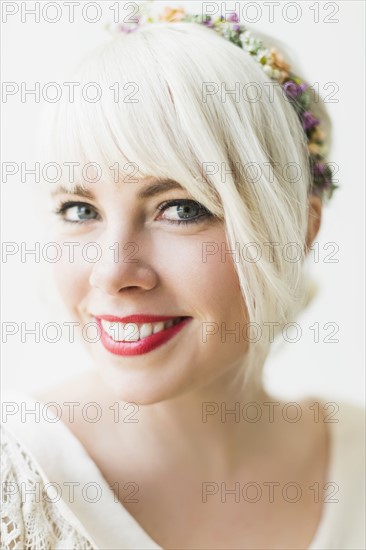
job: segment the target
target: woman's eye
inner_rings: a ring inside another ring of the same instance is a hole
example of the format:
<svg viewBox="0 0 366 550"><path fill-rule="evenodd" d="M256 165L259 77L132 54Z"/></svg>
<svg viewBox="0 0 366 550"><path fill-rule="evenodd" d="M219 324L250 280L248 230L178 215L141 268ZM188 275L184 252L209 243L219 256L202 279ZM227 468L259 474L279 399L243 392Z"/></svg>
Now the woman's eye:
<svg viewBox="0 0 366 550"><path fill-rule="evenodd" d="M54 210L55 214L60 216L65 222L78 223L83 223L97 219L99 217L97 212L93 206L87 203L78 202L72 201L67 202L61 203L55 211Z"/></svg>
<svg viewBox="0 0 366 550"><path fill-rule="evenodd" d="M175 200L167 201L158 206L158 210L164 214L160 217L169 223L179 224L183 223L187 224L192 223L197 223L208 217L213 216L204 206L193 200L185 199Z"/></svg>

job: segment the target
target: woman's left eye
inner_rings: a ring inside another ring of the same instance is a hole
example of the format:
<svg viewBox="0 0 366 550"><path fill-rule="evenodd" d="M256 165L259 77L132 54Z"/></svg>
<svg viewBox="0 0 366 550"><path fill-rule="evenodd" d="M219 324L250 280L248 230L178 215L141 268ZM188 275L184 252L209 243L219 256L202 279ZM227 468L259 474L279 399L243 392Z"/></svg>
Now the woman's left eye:
<svg viewBox="0 0 366 550"><path fill-rule="evenodd" d="M203 220L213 216L213 214L207 210L204 206L194 200L184 199L178 200L171 200L163 203L158 206L158 210L164 213L163 219L169 223L176 224L182 224L198 223ZM165 213L171 209L171 214L168 218Z"/></svg>

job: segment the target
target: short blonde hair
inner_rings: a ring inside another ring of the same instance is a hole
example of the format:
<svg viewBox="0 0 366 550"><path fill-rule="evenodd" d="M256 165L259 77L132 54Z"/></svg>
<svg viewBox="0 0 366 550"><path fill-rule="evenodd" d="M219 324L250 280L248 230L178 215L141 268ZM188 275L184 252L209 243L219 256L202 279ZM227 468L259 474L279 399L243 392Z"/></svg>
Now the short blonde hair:
<svg viewBox="0 0 366 550"><path fill-rule="evenodd" d="M53 112L48 114L47 156L61 164L65 161L96 162L102 167L103 180L115 178L110 166L117 162L122 176L131 174L131 167L125 163L136 163L138 167L135 177L171 178L179 182L192 196L225 222L228 249L247 247L248 255L235 264L245 304L243 312L248 320L266 330L264 323L276 322L281 325L293 319L308 299L303 260L293 261L284 255L283 247L293 242L304 251L308 213L308 196L311 185L311 175L305 135L294 109L278 88L268 86L269 79L257 62L239 48L210 30L196 23L152 23L130 34L120 34L88 56L77 71L77 82L99 82L103 92L101 100L91 104L76 93L75 103L63 100L52 106ZM233 93L209 95L204 102L202 91L207 84L224 86L225 91L234 90L238 83L248 91L253 83L261 89L260 99L255 102L241 94L239 102ZM269 349L269 338L263 336L259 341L250 344L248 357L262 363ZM114 92L109 87L117 82L126 101L115 101ZM284 169L292 166L301 167L300 175L295 179ZM257 243L252 246L258 258L250 256L248 243ZM247 169L256 163L256 176L252 177ZM204 169L208 163L219 168L211 173ZM127 103L126 97L139 100Z"/></svg>

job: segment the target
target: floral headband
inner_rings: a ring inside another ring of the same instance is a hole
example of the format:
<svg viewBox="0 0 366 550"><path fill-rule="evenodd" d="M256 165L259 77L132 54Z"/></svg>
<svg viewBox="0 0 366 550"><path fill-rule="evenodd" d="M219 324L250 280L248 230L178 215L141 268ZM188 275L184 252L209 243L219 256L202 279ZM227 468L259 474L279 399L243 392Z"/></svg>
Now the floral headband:
<svg viewBox="0 0 366 550"><path fill-rule="evenodd" d="M337 187L332 180L332 171L325 159L326 148L324 132L319 128L320 122L309 109L310 101L310 90L308 84L290 71L290 67L285 61L283 57L275 48L267 49L261 40L254 37L243 25L239 24L239 16L235 13L231 13L226 19L222 16L215 19L208 16L189 14L185 12L184 8L164 8L163 14L158 15L158 19L154 19L149 12L151 1L139 5L139 12L135 17L134 22L119 24L113 32L120 32L127 33L134 32L144 24L158 22L191 22L201 24L215 31L224 38L238 46L255 58L270 79L280 84L286 96L295 109L307 138L307 143L313 182L311 192L323 199L330 199ZM110 31L110 24L106 27Z"/></svg>

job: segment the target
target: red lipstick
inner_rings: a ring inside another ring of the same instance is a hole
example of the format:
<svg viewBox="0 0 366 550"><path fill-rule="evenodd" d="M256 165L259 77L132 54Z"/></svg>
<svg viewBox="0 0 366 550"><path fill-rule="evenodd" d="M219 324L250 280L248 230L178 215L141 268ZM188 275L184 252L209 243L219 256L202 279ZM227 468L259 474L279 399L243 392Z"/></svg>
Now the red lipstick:
<svg viewBox="0 0 366 550"><path fill-rule="evenodd" d="M110 352L116 355L123 356L130 356L146 354L161 346L167 342L180 332L192 319L192 317L181 317L180 321L170 327L136 341L115 341L103 328L101 321L105 320L110 322L131 323L141 324L146 323L156 323L178 318L171 316L163 316L139 314L137 315L132 315L120 318L115 316L105 315L95 317L101 333L101 341L104 347Z"/></svg>

